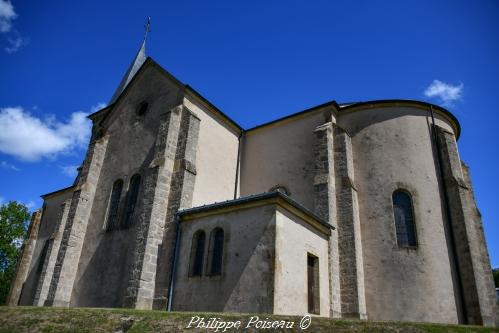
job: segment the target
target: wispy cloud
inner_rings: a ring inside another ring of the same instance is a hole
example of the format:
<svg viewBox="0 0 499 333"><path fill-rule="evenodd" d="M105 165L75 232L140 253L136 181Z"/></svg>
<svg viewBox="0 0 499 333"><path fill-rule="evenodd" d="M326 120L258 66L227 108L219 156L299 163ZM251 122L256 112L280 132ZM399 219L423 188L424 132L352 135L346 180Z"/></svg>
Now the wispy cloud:
<svg viewBox="0 0 499 333"><path fill-rule="evenodd" d="M79 111L71 114L70 119L65 122L60 122L53 116L42 119L33 115L21 107L0 108L0 146L0 152L13 156L25 161L37 161L44 157L56 157L58 154L71 152L86 147L91 133L91 122L86 118L88 112Z"/></svg>
<svg viewBox="0 0 499 333"><path fill-rule="evenodd" d="M12 22L17 16L17 15L12 4L9 0L0 0L0 33L6 33L10 31L12 27Z"/></svg>
<svg viewBox="0 0 499 333"><path fill-rule="evenodd" d="M24 205L31 211L35 209L35 208L40 205L34 200L28 200L27 202L20 200L10 200L7 202L4 197L0 196L0 206L8 204L8 202L12 201L16 201L16 202Z"/></svg>
<svg viewBox="0 0 499 333"><path fill-rule="evenodd" d="M107 105L106 103L100 102L96 104L97 105L92 106L90 112L93 113L102 109L106 107Z"/></svg>
<svg viewBox="0 0 499 333"><path fill-rule="evenodd" d="M5 52L9 54L16 53L21 47L26 46L29 42L29 38L22 36L18 30L13 27L13 22L18 16L10 0L0 0L0 34L5 34L6 36L5 40L7 44L4 48Z"/></svg>
<svg viewBox="0 0 499 333"><path fill-rule="evenodd" d="M16 166L5 161L0 161L0 167L4 169L15 171L19 171L20 169L16 167Z"/></svg>
<svg viewBox="0 0 499 333"><path fill-rule="evenodd" d="M10 54L16 53L21 47L25 46L29 43L29 39L21 36L16 30L14 37L9 37L8 36L7 41L9 45L4 48L5 51Z"/></svg>
<svg viewBox="0 0 499 333"><path fill-rule="evenodd" d="M446 105L450 105L454 102L461 99L464 87L464 84L462 83L455 85L448 83L443 82L439 80L435 80L425 89L424 94L425 96L431 98L438 98L440 102Z"/></svg>
<svg viewBox="0 0 499 333"><path fill-rule="evenodd" d="M35 207L36 209L36 203L32 200L27 201L29 202L23 202L23 203L30 211L34 209Z"/></svg>
<svg viewBox="0 0 499 333"><path fill-rule="evenodd" d="M78 165L70 165L66 166L59 166L60 170L61 168L62 173L69 177L73 178L76 177L77 173Z"/></svg>

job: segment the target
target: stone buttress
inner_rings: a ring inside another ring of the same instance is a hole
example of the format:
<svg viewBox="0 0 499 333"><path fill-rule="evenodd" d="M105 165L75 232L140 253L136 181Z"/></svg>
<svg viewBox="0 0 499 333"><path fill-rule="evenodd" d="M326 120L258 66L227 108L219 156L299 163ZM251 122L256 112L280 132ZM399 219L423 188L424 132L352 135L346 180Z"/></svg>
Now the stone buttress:
<svg viewBox="0 0 499 333"><path fill-rule="evenodd" d="M338 229L331 235L329 248L330 254L329 258L331 317L357 317L363 319L367 318L365 299L361 235L358 205L357 191L354 185L354 174L352 150L350 138L346 132L333 123L327 123L316 128L315 163L314 191L315 195L315 211L322 217L326 219Z"/></svg>
<svg viewBox="0 0 499 333"><path fill-rule="evenodd" d="M144 184L143 208L139 217L133 266L128 285L124 306L141 309L166 308L168 290L171 274L171 262L175 245L176 229L175 216L179 209L191 206L196 171L195 164L199 127L199 118L184 106L180 105L161 115L159 131L156 138L154 158L149 167Z"/></svg>
<svg viewBox="0 0 499 333"><path fill-rule="evenodd" d="M28 275L36 242L43 209L40 209L32 214L31 221L28 229L27 238L22 248L20 258L16 270L15 276L11 284L10 290L7 299L7 306L17 306L19 302L21 295L24 283Z"/></svg>
<svg viewBox="0 0 499 333"><path fill-rule="evenodd" d="M35 295L33 305L38 306L43 306L48 294L58 254L58 253L68 217L71 203L71 199L64 201L61 205L56 228L54 232L48 241L47 252L38 281Z"/></svg>
<svg viewBox="0 0 499 333"><path fill-rule="evenodd" d="M316 128L314 132L316 139L314 147L315 163L314 190L314 209L317 214L332 225L336 224L336 203L335 184L334 169L333 124L330 122ZM328 246L329 258L328 257L329 282L330 317L341 318L341 313L339 267L338 238L337 230L333 230L329 239Z"/></svg>
<svg viewBox="0 0 499 333"><path fill-rule="evenodd" d="M100 135L98 131L94 131L92 135L86 157L82 168L78 177L78 182L72 196L67 218L52 276L45 305L61 306L66 307L70 305L73 288L77 272L80 257L94 199L97 186L101 172L103 162L106 152L109 137Z"/></svg>
<svg viewBox="0 0 499 333"><path fill-rule="evenodd" d="M449 218L454 240L458 267L462 288L465 317L468 324L493 326L495 315L495 300L493 279L480 215L477 209L472 190L471 183L467 169L462 167L462 163L459 157L455 136L441 127L435 126L437 134L442 165L443 179L449 207L450 214Z"/></svg>

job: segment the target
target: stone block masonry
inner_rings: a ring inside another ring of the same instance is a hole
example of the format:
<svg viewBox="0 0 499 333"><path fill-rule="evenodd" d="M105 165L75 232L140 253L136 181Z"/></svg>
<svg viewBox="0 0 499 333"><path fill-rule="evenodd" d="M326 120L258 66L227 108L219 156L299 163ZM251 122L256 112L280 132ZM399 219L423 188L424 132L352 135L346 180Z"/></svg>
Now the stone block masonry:
<svg viewBox="0 0 499 333"><path fill-rule="evenodd" d="M168 259L173 250L175 239L175 228L174 217L181 204L190 205L194 183L195 168L194 164L199 125L199 120L181 104L161 116L159 131L156 140L154 158L149 167L145 182L142 210L139 217L139 222L133 266L129 281L124 306L142 309L147 309L164 307L167 301L166 297L170 274L170 264ZM189 172L192 176L185 176L184 172ZM160 259L162 264L158 265Z"/></svg>
<svg viewBox="0 0 499 333"><path fill-rule="evenodd" d="M471 324L493 326L495 319L495 294L490 264L487 252L481 219L477 211L472 192L471 183L467 173L463 171L454 134L436 125L436 130L439 144L445 190L447 194L450 216L450 224L454 236L457 260L463 292L463 298L467 323Z"/></svg>
<svg viewBox="0 0 499 333"><path fill-rule="evenodd" d="M33 254L35 248L38 232L43 210L41 209L32 214L31 221L28 230L28 236L21 250L21 256L18 263L15 276L12 282L7 300L7 305L12 306L17 306L21 296L23 285L27 277L31 263Z"/></svg>
<svg viewBox="0 0 499 333"><path fill-rule="evenodd" d="M327 123L316 128L314 132L316 139L314 147L315 165L314 188L314 209L317 214L334 226L336 223L336 197L334 172L333 127L333 123ZM328 258L329 282L330 316L337 318L341 317L341 303L340 298L341 290L339 270L338 234L336 229L332 231L328 244L329 260Z"/></svg>
<svg viewBox="0 0 499 333"><path fill-rule="evenodd" d="M68 216L57 257L45 305L61 306L66 307L70 305L71 296L77 272L80 257L88 223L103 162L106 152L109 136L101 136L93 133L83 166L78 177L78 183L72 197Z"/></svg>
<svg viewBox="0 0 499 333"><path fill-rule="evenodd" d="M155 293L153 309L165 309L168 301L170 281L172 277L172 264L176 239L177 229L177 225L175 222L175 216L180 209L189 208L192 206L192 198L194 190L196 171L196 154L198 143L200 119L186 107L183 108L180 131L178 140L172 179L165 226L163 236L162 245L159 249L158 256L158 261L163 264L157 266Z"/></svg>
<svg viewBox="0 0 499 333"><path fill-rule="evenodd" d="M62 203L55 232L48 241L47 252L41 273L38 282L33 305L38 306L43 306L48 294L49 289L53 274L63 233L65 229L71 203L71 199L69 199Z"/></svg>
<svg viewBox="0 0 499 333"><path fill-rule="evenodd" d="M363 319L367 319L364 284L364 277L361 234L357 190L354 184L354 172L352 146L350 137L344 130L335 125L334 130L334 171L336 187L337 219L337 226L338 240L341 294L341 303L342 317L355 317Z"/></svg>

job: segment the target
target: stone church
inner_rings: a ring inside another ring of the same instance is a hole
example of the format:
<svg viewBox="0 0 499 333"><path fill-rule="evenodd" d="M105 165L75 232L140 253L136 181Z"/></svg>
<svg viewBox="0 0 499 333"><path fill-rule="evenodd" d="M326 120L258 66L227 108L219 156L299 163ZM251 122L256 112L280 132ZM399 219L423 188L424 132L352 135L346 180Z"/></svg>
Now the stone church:
<svg viewBox="0 0 499 333"><path fill-rule="evenodd" d="M88 116L94 124L88 150L73 185L42 196L43 208L34 213L9 297L9 304L66 307L124 307L178 311L242 312L296 315L310 314L332 317L494 325L495 293L480 212L476 206L468 168L460 159L456 142L461 132L458 120L443 107L412 100L381 100L343 104L332 101L246 130L193 89L145 55L145 40L107 107Z"/></svg>

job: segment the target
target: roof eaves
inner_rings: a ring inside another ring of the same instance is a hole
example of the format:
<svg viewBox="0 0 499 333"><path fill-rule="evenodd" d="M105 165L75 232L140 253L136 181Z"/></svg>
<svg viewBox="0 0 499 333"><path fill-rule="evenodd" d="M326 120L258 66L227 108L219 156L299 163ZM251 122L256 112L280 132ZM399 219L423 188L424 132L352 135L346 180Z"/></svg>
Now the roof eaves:
<svg viewBox="0 0 499 333"><path fill-rule="evenodd" d="M57 194L67 191L68 191L76 187L76 185L74 185L64 188L48 193L41 195L40 197L44 199L47 197Z"/></svg>
<svg viewBox="0 0 499 333"><path fill-rule="evenodd" d="M316 220L322 225L326 227L334 230L336 228L330 224L326 221L310 210L299 203L295 201L285 194L281 192L277 191L267 192L251 195L221 202L190 208L184 209L177 212L177 215L180 216L198 213L211 210L240 205L245 203L267 199L274 198L279 198L285 201L292 206L297 209Z"/></svg>
<svg viewBox="0 0 499 333"><path fill-rule="evenodd" d="M454 123L456 132L456 140L459 139L461 132L461 128L460 124L458 120L451 112L444 108L440 106L430 103L422 101L406 99L388 99L384 100L376 100L361 102L354 103L341 107L340 112L344 112L350 109L361 107L372 106L379 104L388 103L393 104L402 103L413 104L421 106L429 109L431 107L440 112L450 120Z"/></svg>
<svg viewBox="0 0 499 333"><path fill-rule="evenodd" d="M246 132L252 131L261 128L280 122L285 120L303 115L307 113L313 112L330 106L333 106L336 111L337 111L341 108L335 100L332 100L327 102L307 109L288 115L274 120L266 123L261 124L246 130Z"/></svg>
<svg viewBox="0 0 499 333"><path fill-rule="evenodd" d="M202 101L215 111L219 113L222 118L230 123L234 126L241 131L245 130L236 122L223 112L217 107L204 97L192 87L190 85L186 84L184 86L187 91L191 92L191 93Z"/></svg>

